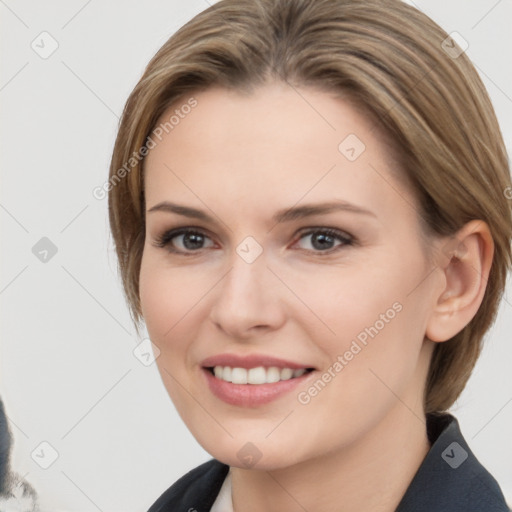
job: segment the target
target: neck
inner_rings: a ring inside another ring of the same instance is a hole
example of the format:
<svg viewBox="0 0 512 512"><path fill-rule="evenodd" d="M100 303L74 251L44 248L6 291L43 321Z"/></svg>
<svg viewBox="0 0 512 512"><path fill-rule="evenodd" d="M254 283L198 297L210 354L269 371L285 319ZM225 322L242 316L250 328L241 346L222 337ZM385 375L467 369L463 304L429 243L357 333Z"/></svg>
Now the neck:
<svg viewBox="0 0 512 512"><path fill-rule="evenodd" d="M364 509L376 512L394 512L411 481L430 448L427 436L424 413L411 411L399 401L383 420L355 443L312 459L284 468L269 471L253 470L231 467L233 508L235 512L257 512L264 510L271 512L315 510L315 512L335 512L341 509L345 512L359 512Z"/></svg>

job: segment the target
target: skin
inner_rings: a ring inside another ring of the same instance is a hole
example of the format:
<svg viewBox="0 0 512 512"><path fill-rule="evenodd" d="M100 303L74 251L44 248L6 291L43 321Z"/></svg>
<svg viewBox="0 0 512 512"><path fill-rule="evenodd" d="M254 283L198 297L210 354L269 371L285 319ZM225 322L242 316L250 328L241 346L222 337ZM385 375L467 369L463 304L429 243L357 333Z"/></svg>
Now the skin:
<svg viewBox="0 0 512 512"><path fill-rule="evenodd" d="M233 504L236 512L313 510L317 512L374 510L393 512L429 449L423 409L423 393L432 347L459 332L475 314L481 302L492 257L492 241L485 223L472 220L456 235L460 245L447 254L448 239L424 237L415 196L396 166L385 141L367 118L344 100L311 88L296 90L282 83L272 83L245 94L214 87L194 95L199 104L149 152L145 166L146 236L140 275L140 302L150 338L160 351L157 363L164 384L183 421L206 451L231 467ZM268 404L255 407L239 407L220 401L205 385L200 361L220 353L267 354L317 368L300 387ZM372 325L397 302L402 308L307 405L298 402L297 395L311 386L350 346L357 335ZM270 218L280 209L335 200L347 201L372 213L337 211L275 224ZM151 208L165 200L200 209L213 216L213 223ZM155 243L166 230L191 226L205 235L198 247L178 235L164 248ZM334 228L353 237L352 245L334 237L324 250L315 243L319 235L302 233L308 228ZM337 148L348 134L355 134L367 147L355 161L349 161ZM264 250L250 265L236 253L237 246L250 235ZM248 469L236 453L249 442L256 446L262 457ZM175 106L161 117L167 120Z"/></svg>

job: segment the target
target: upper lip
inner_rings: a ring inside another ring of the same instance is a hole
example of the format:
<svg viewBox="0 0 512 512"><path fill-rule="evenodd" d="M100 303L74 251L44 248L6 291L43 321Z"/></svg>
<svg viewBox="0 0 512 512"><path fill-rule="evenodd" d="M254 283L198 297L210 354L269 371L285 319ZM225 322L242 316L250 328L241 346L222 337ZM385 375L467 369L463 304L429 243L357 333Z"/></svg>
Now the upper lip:
<svg viewBox="0 0 512 512"><path fill-rule="evenodd" d="M272 367L296 369L307 368L314 368L310 365L304 364L282 359L267 355L253 354L244 356L235 354L230 354L226 353L209 357L202 361L202 366L205 367L226 366L234 368L235 367L248 369L258 367Z"/></svg>

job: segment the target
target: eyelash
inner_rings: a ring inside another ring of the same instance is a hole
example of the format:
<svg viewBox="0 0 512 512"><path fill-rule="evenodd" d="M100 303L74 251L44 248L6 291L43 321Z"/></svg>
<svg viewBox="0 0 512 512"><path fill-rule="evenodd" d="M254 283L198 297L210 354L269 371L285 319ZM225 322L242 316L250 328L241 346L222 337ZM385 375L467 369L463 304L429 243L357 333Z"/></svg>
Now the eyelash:
<svg viewBox="0 0 512 512"><path fill-rule="evenodd" d="M337 239L343 243L325 251L302 249L308 252L312 252L321 255L329 255L346 246L353 246L356 241L354 237L345 232L331 228L309 228L299 233L298 241L309 235L320 233ZM166 249L171 253L186 256L193 256L198 254L202 249L186 252L172 248L171 241L178 236L187 234L198 235L209 238L202 230L193 228L177 228L165 232L161 235L157 237L153 244L157 247Z"/></svg>

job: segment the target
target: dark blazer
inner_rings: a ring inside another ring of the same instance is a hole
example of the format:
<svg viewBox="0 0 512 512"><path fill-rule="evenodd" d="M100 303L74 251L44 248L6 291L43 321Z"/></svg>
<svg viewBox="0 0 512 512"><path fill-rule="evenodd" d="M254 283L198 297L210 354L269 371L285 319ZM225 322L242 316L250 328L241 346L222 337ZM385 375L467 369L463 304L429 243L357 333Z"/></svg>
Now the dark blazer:
<svg viewBox="0 0 512 512"><path fill-rule="evenodd" d="M431 444L431 448L409 486L395 512L510 512L498 483L479 462L471 451L462 435L456 418L449 414L427 416L427 432ZM230 467L215 459L211 459L187 473L166 490L147 512L209 512L217 496Z"/></svg>

